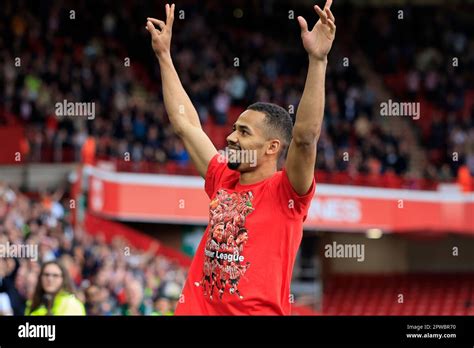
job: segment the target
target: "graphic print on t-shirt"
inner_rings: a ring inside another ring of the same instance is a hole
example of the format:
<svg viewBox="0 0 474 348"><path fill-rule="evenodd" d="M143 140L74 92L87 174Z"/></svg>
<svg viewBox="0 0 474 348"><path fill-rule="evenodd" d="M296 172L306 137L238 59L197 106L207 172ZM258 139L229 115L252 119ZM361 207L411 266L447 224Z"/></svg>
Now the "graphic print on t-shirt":
<svg viewBox="0 0 474 348"><path fill-rule="evenodd" d="M193 283L197 286L202 286L205 295L213 300L214 290L219 294L219 300L228 295L237 296L241 299L245 296L239 290L238 286L241 279L251 264L246 260L243 251L249 237L248 232L245 226L246 217L254 211L252 204L253 197L252 192L234 192L230 193L223 189L217 191L216 196L210 203L210 225L209 232L205 246L204 262L202 279L198 282Z"/></svg>

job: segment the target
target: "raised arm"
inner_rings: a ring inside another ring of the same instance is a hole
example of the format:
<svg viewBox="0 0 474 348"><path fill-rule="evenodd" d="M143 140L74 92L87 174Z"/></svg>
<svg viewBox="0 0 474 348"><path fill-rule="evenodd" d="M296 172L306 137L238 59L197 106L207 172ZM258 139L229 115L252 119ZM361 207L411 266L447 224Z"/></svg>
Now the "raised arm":
<svg viewBox="0 0 474 348"><path fill-rule="evenodd" d="M286 170L291 184L295 191L300 195L307 193L313 181L316 159L316 152L317 144L321 130L323 119L325 99L325 78L327 62L327 56L331 48L335 35L336 28L334 23L335 19L330 10L332 0L327 0L323 11L316 4L314 8L320 18L310 32L306 21L302 16L298 17L303 45L309 55L309 65L306 82L301 100L298 107L293 132L293 137L289 147L286 163Z"/></svg>
<svg viewBox="0 0 474 348"><path fill-rule="evenodd" d="M170 121L175 132L182 140L193 162L201 176L205 177L209 161L218 152L209 138L202 129L197 112L182 85L172 61L170 52L170 48L175 5L170 6L166 3L166 23L160 20L153 18L147 18L146 28L151 35L152 47L159 62L161 74L164 103ZM154 24L158 26L159 30L155 28Z"/></svg>

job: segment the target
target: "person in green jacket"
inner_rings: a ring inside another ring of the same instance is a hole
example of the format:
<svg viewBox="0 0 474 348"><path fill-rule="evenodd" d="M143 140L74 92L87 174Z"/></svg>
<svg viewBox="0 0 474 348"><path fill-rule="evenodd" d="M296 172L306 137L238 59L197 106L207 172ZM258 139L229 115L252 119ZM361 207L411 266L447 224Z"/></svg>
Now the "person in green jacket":
<svg viewBox="0 0 474 348"><path fill-rule="evenodd" d="M44 316L51 315L55 316L62 315L86 315L85 306L74 296L73 286L68 273L64 267L58 261L50 261L42 265L39 277L34 294L32 299L28 301L26 306L25 315L38 316Z"/></svg>

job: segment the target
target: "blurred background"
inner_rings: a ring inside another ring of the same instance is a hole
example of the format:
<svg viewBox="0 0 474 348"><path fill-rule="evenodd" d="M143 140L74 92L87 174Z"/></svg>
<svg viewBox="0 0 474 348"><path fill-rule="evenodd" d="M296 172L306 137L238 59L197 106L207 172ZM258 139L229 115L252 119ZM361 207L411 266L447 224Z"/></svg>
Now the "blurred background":
<svg viewBox="0 0 474 348"><path fill-rule="evenodd" d="M0 243L39 245L39 261L0 258L0 314L23 314L26 301L33 296L42 263L59 259L72 277L77 298L84 303L88 315L173 315L192 255L207 224L207 202L200 182L181 141L173 134L163 105L159 69L145 26L146 16L164 18L164 1L3 1L0 11ZM325 116L315 171L318 186L311 206L293 276L292 299L294 315L474 315L474 2L466 1L336 1L332 8L338 28L327 71ZM204 130L221 150L235 120L248 105L258 100L276 103L296 114L307 71L307 57L301 43L296 16L303 15L312 27L316 20L311 1L177 1L171 53L181 81L199 113ZM389 100L420 103L420 118L380 116L381 103ZM55 105L64 101L95 104L95 117L57 116ZM329 257L324 251L334 245L364 245L365 257L362 263L351 257Z"/></svg>

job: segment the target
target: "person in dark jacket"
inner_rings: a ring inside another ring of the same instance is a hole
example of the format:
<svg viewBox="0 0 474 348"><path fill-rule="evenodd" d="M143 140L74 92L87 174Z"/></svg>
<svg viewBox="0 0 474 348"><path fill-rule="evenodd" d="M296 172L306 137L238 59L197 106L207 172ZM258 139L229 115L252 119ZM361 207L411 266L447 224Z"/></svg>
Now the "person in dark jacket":
<svg viewBox="0 0 474 348"><path fill-rule="evenodd" d="M25 303L26 301L23 297L18 291L15 286L15 281L18 270L20 266L18 259L8 258L4 259L0 257L0 293L5 293L8 295L14 315L23 315L25 310Z"/></svg>

